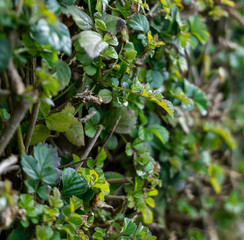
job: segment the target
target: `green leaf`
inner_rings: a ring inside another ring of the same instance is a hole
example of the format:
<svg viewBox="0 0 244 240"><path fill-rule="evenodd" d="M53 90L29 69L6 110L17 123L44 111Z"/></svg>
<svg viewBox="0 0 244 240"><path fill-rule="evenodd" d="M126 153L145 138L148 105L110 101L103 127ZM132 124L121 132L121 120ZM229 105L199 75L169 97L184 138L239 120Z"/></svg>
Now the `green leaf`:
<svg viewBox="0 0 244 240"><path fill-rule="evenodd" d="M162 74L158 71L152 70L148 70L146 74L146 79L147 81L153 89L158 89L162 87L163 82L163 78Z"/></svg>
<svg viewBox="0 0 244 240"><path fill-rule="evenodd" d="M118 133L123 134L127 134L131 132L136 126L136 119L134 115L134 112L130 110L123 106L122 106L118 108L114 108L108 111L110 112L105 116L104 121L104 125L110 130L112 129L119 116L121 116L121 118L116 128L115 132ZM113 116L113 118L110 117Z"/></svg>
<svg viewBox="0 0 244 240"><path fill-rule="evenodd" d="M66 131L66 135L69 141L76 146L80 147L85 145L84 138L84 133L82 124L77 120L69 129L69 130Z"/></svg>
<svg viewBox="0 0 244 240"><path fill-rule="evenodd" d="M92 65L87 65L83 67L83 68L85 72L88 76L92 76L96 74L97 70L96 67L95 67Z"/></svg>
<svg viewBox="0 0 244 240"><path fill-rule="evenodd" d="M118 55L115 49L113 48L115 47L109 46L110 47L106 48L103 54L108 57L115 59L118 59Z"/></svg>
<svg viewBox="0 0 244 240"><path fill-rule="evenodd" d="M62 90L69 84L71 77L71 71L68 65L63 61L59 59L55 64L53 69L53 73L52 76L57 80L58 86L58 90Z"/></svg>
<svg viewBox="0 0 244 240"><path fill-rule="evenodd" d="M128 218L126 218L124 219L123 228L121 232L122 234L128 236L134 234L134 231L135 233L137 227L135 223L134 223Z"/></svg>
<svg viewBox="0 0 244 240"><path fill-rule="evenodd" d="M82 176L73 169L71 168L67 168L63 171L62 175L63 191L63 196L71 196L73 195L78 196L86 192L88 188L88 183L85 177Z"/></svg>
<svg viewBox="0 0 244 240"><path fill-rule="evenodd" d="M100 90L98 95L102 98L103 102L103 103L107 104L107 103L111 102L112 98L112 92L110 90L106 89L101 89L103 90Z"/></svg>
<svg viewBox="0 0 244 240"><path fill-rule="evenodd" d="M190 29L191 33L203 44L205 44L207 42L209 34L207 30L207 28L205 24L203 23L202 22L198 16L191 16L189 17Z"/></svg>
<svg viewBox="0 0 244 240"><path fill-rule="evenodd" d="M163 126L157 125L152 125L154 126L150 126L149 130L164 144L168 141L169 138L169 134L167 130Z"/></svg>
<svg viewBox="0 0 244 240"><path fill-rule="evenodd" d="M22 155L21 158L21 165L23 169L23 170L27 175L33 179L40 180L44 181L47 184L51 185L55 185L59 177L61 171L56 168L61 164L57 161L61 161L60 160L52 155L53 150L46 147L46 146L40 143L38 145L34 147L34 157L27 155Z"/></svg>
<svg viewBox="0 0 244 240"><path fill-rule="evenodd" d="M47 21L44 19L40 19L37 24L31 26L31 30L30 35L32 39L41 45L46 48L50 47L50 49L58 51L63 51L70 56L71 52L71 40L68 28L62 23L59 22L57 26L55 25L49 25Z"/></svg>
<svg viewBox="0 0 244 240"><path fill-rule="evenodd" d="M93 24L91 19L90 16L83 11L78 8L77 7L73 5L74 6L67 6L67 8L70 14L72 15L73 19L79 28L83 30L88 30L92 28Z"/></svg>
<svg viewBox="0 0 244 240"><path fill-rule="evenodd" d="M28 240L27 233L25 228L19 226L19 227L16 228L8 235L7 240Z"/></svg>
<svg viewBox="0 0 244 240"><path fill-rule="evenodd" d="M107 31L110 32L114 33L114 34L120 31L118 28L119 25L120 28L124 28L126 23L124 20L117 16L106 14L104 14L101 19L105 24L107 28Z"/></svg>
<svg viewBox="0 0 244 240"><path fill-rule="evenodd" d="M4 70L6 67L11 56L11 46L10 42L6 39L0 39L0 72Z"/></svg>
<svg viewBox="0 0 244 240"><path fill-rule="evenodd" d="M104 31L108 30L107 29L106 25L102 20L98 19L96 19L96 26L99 30Z"/></svg>
<svg viewBox="0 0 244 240"><path fill-rule="evenodd" d="M68 6L72 5L77 1L75 0L58 0L59 2L60 3L64 5L68 5Z"/></svg>
<svg viewBox="0 0 244 240"><path fill-rule="evenodd" d="M45 125L37 124L34 129L31 139L30 145L35 145L46 140L50 133L50 131Z"/></svg>
<svg viewBox="0 0 244 240"><path fill-rule="evenodd" d="M49 189L47 185L42 185L44 186L39 187L37 191L38 196L43 199L46 200L48 200L49 194Z"/></svg>
<svg viewBox="0 0 244 240"><path fill-rule="evenodd" d="M140 31L144 31L142 32L147 33L149 30L149 24L147 19L145 15L134 15L131 20L130 20L128 24L129 24L129 26L135 30Z"/></svg>
<svg viewBox="0 0 244 240"><path fill-rule="evenodd" d="M91 138L93 138L96 132L96 128L95 128L92 120L88 120L85 124L85 135Z"/></svg>
<svg viewBox="0 0 244 240"><path fill-rule="evenodd" d="M74 116L72 114L65 112L58 112L60 113L55 113L51 115L45 119L46 127L47 125L48 129L55 131L63 132L68 131L73 124L75 120Z"/></svg>
<svg viewBox="0 0 244 240"><path fill-rule="evenodd" d="M101 35L96 32L92 31L84 31L80 33L78 37L78 41L81 47L83 47L88 55L92 58L95 58L99 56L100 52L102 52L108 45L108 43L104 41L103 40L101 36ZM92 42L91 40L92 38Z"/></svg>

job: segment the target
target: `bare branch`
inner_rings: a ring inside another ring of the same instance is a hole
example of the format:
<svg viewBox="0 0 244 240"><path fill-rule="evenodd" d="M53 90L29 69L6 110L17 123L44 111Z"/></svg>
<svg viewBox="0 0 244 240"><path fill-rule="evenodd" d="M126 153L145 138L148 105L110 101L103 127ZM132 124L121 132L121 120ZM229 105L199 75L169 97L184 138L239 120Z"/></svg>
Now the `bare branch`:
<svg viewBox="0 0 244 240"><path fill-rule="evenodd" d="M14 65L13 60L14 59L10 59L9 63L8 64L8 73L10 77L11 81L11 85L14 92L15 93L18 95L22 95L24 93L25 89L25 87L19 74Z"/></svg>
<svg viewBox="0 0 244 240"><path fill-rule="evenodd" d="M30 120L27 131L25 138L24 145L25 145L26 153L28 153L28 151L31 139L33 132L36 122L37 119L40 106L40 100L38 100L33 106L33 107Z"/></svg>
<svg viewBox="0 0 244 240"><path fill-rule="evenodd" d="M121 118L121 116L119 116L115 123L115 125L114 125L112 130L110 134L104 143L96 157L94 161L96 162L96 161L103 149L104 148L111 137L116 129L117 126Z"/></svg>
<svg viewBox="0 0 244 240"><path fill-rule="evenodd" d="M101 131L102 131L103 127L100 125L96 133L95 134L95 135L88 146L83 155L81 158L81 160L83 160L88 157L89 154L95 144L97 140L100 135ZM78 164L75 170L77 172L82 165L83 162L82 162Z"/></svg>
<svg viewBox="0 0 244 240"><path fill-rule="evenodd" d="M11 166L17 163L18 159L17 157L18 156L12 155L11 156L1 162L0 167L0 175L9 171Z"/></svg>
<svg viewBox="0 0 244 240"><path fill-rule="evenodd" d="M132 178L130 177L124 177L126 178L121 178L107 179L106 181L110 184L118 184L127 183L131 183L132 182Z"/></svg>
<svg viewBox="0 0 244 240"><path fill-rule="evenodd" d="M4 150L10 141L18 127L24 117L30 106L32 102L28 99L24 98L22 98L19 103L18 103L14 112L12 115L11 119L7 122L7 125L2 134L0 138L0 156L3 154ZM34 94L34 98L36 97Z"/></svg>

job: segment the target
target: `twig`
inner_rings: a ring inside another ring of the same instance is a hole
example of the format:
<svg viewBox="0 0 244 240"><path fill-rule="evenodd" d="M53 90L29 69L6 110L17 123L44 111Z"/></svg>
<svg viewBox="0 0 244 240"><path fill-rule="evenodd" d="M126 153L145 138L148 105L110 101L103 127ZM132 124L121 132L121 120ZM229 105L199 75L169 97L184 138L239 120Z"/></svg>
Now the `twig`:
<svg viewBox="0 0 244 240"><path fill-rule="evenodd" d="M22 133L20 125L19 125L16 132L17 142L18 150L20 155L23 154L27 153L26 152L25 149L25 145L24 145Z"/></svg>
<svg viewBox="0 0 244 240"><path fill-rule="evenodd" d="M82 118L78 120L82 123L84 123L91 119L97 112L94 111L90 113L83 118Z"/></svg>
<svg viewBox="0 0 244 240"><path fill-rule="evenodd" d="M13 136L18 127L20 123L24 117L30 106L32 102L28 99L24 98L22 98L20 102L17 104L15 112L13 113L11 118L7 123L7 125L2 134L0 138L0 156L2 155L4 150ZM34 97L35 99L35 94Z"/></svg>
<svg viewBox="0 0 244 240"><path fill-rule="evenodd" d="M227 10L228 13L233 17L243 26L244 26L244 19L241 14L237 12L234 8L227 7L223 9Z"/></svg>
<svg viewBox="0 0 244 240"><path fill-rule="evenodd" d="M78 164L90 159L92 158L87 158L74 162L64 165L63 165L57 168L60 169L61 169L72 166L76 164Z"/></svg>
<svg viewBox="0 0 244 240"><path fill-rule="evenodd" d="M30 120L24 142L26 153L28 153L28 151L31 139L36 122L37 119L40 106L40 101L38 98L38 100L33 106L33 107Z"/></svg>
<svg viewBox="0 0 244 240"><path fill-rule="evenodd" d="M107 179L106 181L110 184L118 184L127 183L131 183L132 182L132 178L130 177L124 177L126 178L121 178Z"/></svg>
<svg viewBox="0 0 244 240"><path fill-rule="evenodd" d="M105 196L106 201L127 201L127 197L125 196L120 196L112 195L108 195L110 196Z"/></svg>
<svg viewBox="0 0 244 240"><path fill-rule="evenodd" d="M11 85L14 92L15 93L18 95L22 95L24 93L25 89L25 87L19 74L14 65L13 60L14 59L10 59L9 63L8 64L8 73L10 77L11 81Z"/></svg>
<svg viewBox="0 0 244 240"><path fill-rule="evenodd" d="M88 157L89 154L96 142L103 128L101 125L100 125L96 133L95 134L95 135L88 146L83 155L81 158L81 160L83 160ZM75 170L77 172L82 165L83 162L82 162L78 164Z"/></svg>
<svg viewBox="0 0 244 240"><path fill-rule="evenodd" d="M117 126L121 118L121 116L119 116L115 123L115 125L113 127L112 132L111 130L110 134L104 143L97 155L94 161L95 163L96 161L103 149L104 148L111 137L116 129Z"/></svg>
<svg viewBox="0 0 244 240"><path fill-rule="evenodd" d="M139 66L143 65L144 61L147 57L149 57L150 54L148 52L144 52L135 62L135 64Z"/></svg>
<svg viewBox="0 0 244 240"><path fill-rule="evenodd" d="M12 165L16 164L18 160L17 156L13 155L11 155L11 156L1 162L0 167L0 175L7 172L8 170L9 172L9 167Z"/></svg>

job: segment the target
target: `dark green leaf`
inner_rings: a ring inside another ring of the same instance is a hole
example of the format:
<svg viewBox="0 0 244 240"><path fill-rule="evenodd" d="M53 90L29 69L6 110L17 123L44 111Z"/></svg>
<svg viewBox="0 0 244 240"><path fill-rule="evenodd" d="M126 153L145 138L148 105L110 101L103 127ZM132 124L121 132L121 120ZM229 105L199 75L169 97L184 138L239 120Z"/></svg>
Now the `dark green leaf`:
<svg viewBox="0 0 244 240"><path fill-rule="evenodd" d="M85 177L82 176L73 169L71 168L67 168L63 171L62 175L63 191L63 196L73 196L71 195L79 196L87 191L88 187L88 183Z"/></svg>
<svg viewBox="0 0 244 240"><path fill-rule="evenodd" d="M56 155L52 155L56 153L41 143L38 144L38 145L34 147L34 157L27 155L22 155L21 158L21 163L23 170L27 175L33 179L40 180L41 180L50 185L55 185L57 182L59 178L60 172L57 168L60 164L58 159L57 159Z"/></svg>
<svg viewBox="0 0 244 240"><path fill-rule="evenodd" d="M47 21L44 19L40 19L36 25L32 25L30 35L32 39L41 45L45 47L50 47L50 49L60 51L64 51L67 55L71 54L71 40L69 32L67 27L62 23L58 23L57 27L56 25L53 26L49 25Z"/></svg>
<svg viewBox="0 0 244 240"><path fill-rule="evenodd" d="M123 227L122 231L123 235L128 235L126 236L130 235L134 234L134 233L136 230L136 224L132 222L129 218L125 218L124 220Z"/></svg>
<svg viewBox="0 0 244 240"><path fill-rule="evenodd" d="M118 55L115 49L113 48L115 47L110 46L109 47L105 49L104 54L106 56L114 59L118 59Z"/></svg>
<svg viewBox="0 0 244 240"><path fill-rule="evenodd" d="M0 39L0 72L4 70L6 67L11 56L11 46L9 41L5 39Z"/></svg>
<svg viewBox="0 0 244 240"><path fill-rule="evenodd" d="M163 82L163 78L162 74L158 71L152 70L148 70L146 74L146 79L147 81L153 89L158 89L162 87Z"/></svg>
<svg viewBox="0 0 244 240"><path fill-rule="evenodd" d="M136 124L136 119L134 116L134 112L130 110L125 107L122 106L118 108L114 108L109 111L109 114L106 115L104 119L104 123L106 127L110 130L112 129L115 123L119 116L121 116L121 118L117 126L115 131L116 133L127 134L129 133L135 128ZM113 118L110 117L113 116Z"/></svg>
<svg viewBox="0 0 244 240"><path fill-rule="evenodd" d="M53 69L53 73L52 76L57 80L58 86L58 90L62 90L69 84L71 77L71 71L68 65L63 61L59 59L55 64Z"/></svg>
<svg viewBox="0 0 244 240"><path fill-rule="evenodd" d="M135 30L140 31L144 31L142 32L147 33L149 30L149 24L147 19L146 16L142 15L134 15L131 20L130 20L128 24L129 24L129 26Z"/></svg>
<svg viewBox="0 0 244 240"><path fill-rule="evenodd" d="M87 30L91 29L93 24L91 19L87 13L86 15L86 13L75 6L74 5L72 6L68 6L67 8L70 14L72 15L73 19L79 28L83 30Z"/></svg>
<svg viewBox="0 0 244 240"><path fill-rule="evenodd" d="M103 103L107 104L107 103L111 102L112 98L112 92L110 90L106 89L101 89L103 90L100 90L98 95L102 98L103 102Z"/></svg>
<svg viewBox="0 0 244 240"><path fill-rule="evenodd" d="M189 17L190 29L191 33L203 44L205 44L207 42L209 34L207 30L207 29L206 25L202 22L198 16L191 16Z"/></svg>
<svg viewBox="0 0 244 240"><path fill-rule="evenodd" d="M92 76L96 74L97 70L97 68L92 65L87 65L83 67L83 68L85 72L88 76Z"/></svg>
<svg viewBox="0 0 244 240"><path fill-rule="evenodd" d="M59 2L60 3L68 6L72 5L77 1L75 0L58 0Z"/></svg>
<svg viewBox="0 0 244 240"><path fill-rule="evenodd" d="M168 133L167 129L162 126L158 125L152 125L154 126L150 126L149 130L164 144L168 141L169 137L169 133Z"/></svg>

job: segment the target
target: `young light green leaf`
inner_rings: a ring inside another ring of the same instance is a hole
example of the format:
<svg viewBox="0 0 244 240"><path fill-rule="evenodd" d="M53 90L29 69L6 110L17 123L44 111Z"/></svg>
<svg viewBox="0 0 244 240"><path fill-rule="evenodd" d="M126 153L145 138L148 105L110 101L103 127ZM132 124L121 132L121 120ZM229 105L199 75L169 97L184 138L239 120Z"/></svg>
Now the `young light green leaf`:
<svg viewBox="0 0 244 240"><path fill-rule="evenodd" d="M42 142L46 140L50 133L50 131L45 125L37 124L34 129L31 140L30 145L35 145L40 142Z"/></svg>
<svg viewBox="0 0 244 240"><path fill-rule="evenodd" d="M80 146L84 146L85 142L84 141L84 133L82 124L77 120L69 129L69 130L66 131L66 135L69 141L74 145L80 147Z"/></svg>
<svg viewBox="0 0 244 240"><path fill-rule="evenodd" d="M68 131L70 127L71 127L75 120L74 116L72 114L65 112L58 112L60 113L55 113L49 116L45 119L45 121L47 128L53 131L63 132Z"/></svg>

